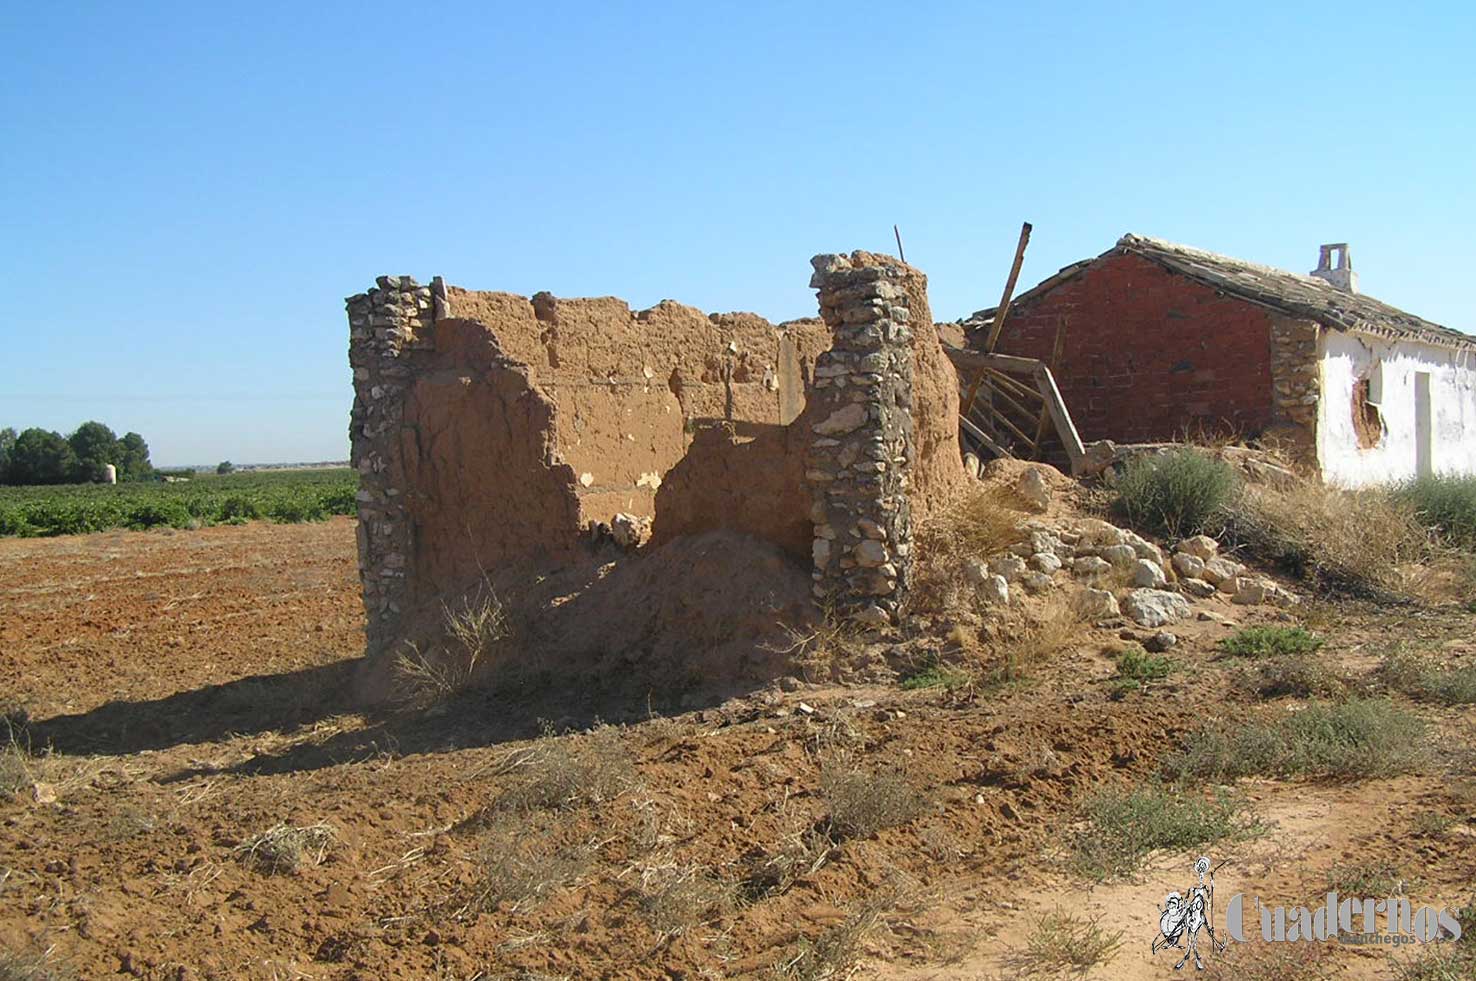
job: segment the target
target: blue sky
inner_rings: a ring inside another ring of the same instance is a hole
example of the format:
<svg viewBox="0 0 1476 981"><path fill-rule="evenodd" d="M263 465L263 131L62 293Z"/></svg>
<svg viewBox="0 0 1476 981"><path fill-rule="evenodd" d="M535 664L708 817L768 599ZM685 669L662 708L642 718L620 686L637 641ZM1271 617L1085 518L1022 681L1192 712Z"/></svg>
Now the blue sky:
<svg viewBox="0 0 1476 981"><path fill-rule="evenodd" d="M1021 288L1134 230L1305 272L1321 241L1350 241L1364 291L1458 329L1476 330L1469 280L1476 253L1475 6L1463 3L1398 4L766 4L28 4L12 0L0 6L7 56L0 70L0 283L0 424L70 429L90 417L146 435L160 464L346 458L350 393L343 300L386 271L526 294L619 295L639 308L669 297L709 310L753 310L778 321L814 312L807 259L817 251L892 250L892 223L900 224L909 260L929 273L934 314L948 320L997 301L1021 220L1035 223Z"/></svg>

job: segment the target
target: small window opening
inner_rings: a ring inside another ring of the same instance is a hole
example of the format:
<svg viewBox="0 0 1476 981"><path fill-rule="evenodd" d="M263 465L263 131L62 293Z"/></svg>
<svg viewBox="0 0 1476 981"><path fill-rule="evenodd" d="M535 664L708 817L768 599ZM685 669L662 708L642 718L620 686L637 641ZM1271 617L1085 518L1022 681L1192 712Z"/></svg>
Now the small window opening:
<svg viewBox="0 0 1476 981"><path fill-rule="evenodd" d="M1384 434L1384 422L1378 399L1381 393L1377 391L1372 379L1365 376L1354 383L1352 397L1352 411L1354 431L1361 449L1370 449L1378 446Z"/></svg>

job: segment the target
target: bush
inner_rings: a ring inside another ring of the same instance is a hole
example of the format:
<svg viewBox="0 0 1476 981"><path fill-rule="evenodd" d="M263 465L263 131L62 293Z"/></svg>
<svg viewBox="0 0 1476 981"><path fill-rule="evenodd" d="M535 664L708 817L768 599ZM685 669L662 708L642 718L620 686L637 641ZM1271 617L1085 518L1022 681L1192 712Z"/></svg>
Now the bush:
<svg viewBox="0 0 1476 981"><path fill-rule="evenodd" d="M1314 702L1293 714L1269 721L1253 720L1209 726L1192 735L1183 748L1165 758L1163 773L1174 781L1209 779L1223 782L1250 775L1367 777L1409 771L1425 761L1425 723L1417 716L1383 699L1356 699L1340 704Z"/></svg>
<svg viewBox="0 0 1476 981"><path fill-rule="evenodd" d="M1453 544L1469 549L1476 549L1476 476L1445 476L1426 477L1407 483L1396 490L1396 497L1412 508L1422 523L1436 530Z"/></svg>
<svg viewBox="0 0 1476 981"><path fill-rule="evenodd" d="M1283 697L1309 698L1314 697L1341 699L1353 689L1353 683L1342 672L1318 659L1310 656L1295 654L1283 657L1263 660L1251 671L1241 675L1236 679L1238 686L1261 698L1269 699Z"/></svg>
<svg viewBox="0 0 1476 981"><path fill-rule="evenodd" d="M1146 687L1151 682L1161 680L1167 677L1174 668L1173 661L1163 656L1149 653L1139 645L1134 644L1128 647L1118 655L1116 673L1113 679L1113 688L1119 691L1130 691Z"/></svg>
<svg viewBox="0 0 1476 981"><path fill-rule="evenodd" d="M1328 588L1356 594L1383 594L1403 588L1401 566L1421 556L1428 547L1428 534L1415 517L1413 509L1382 488L1347 490L1325 486L1315 479L1301 479L1279 487L1259 486L1248 488L1228 510L1225 537L1261 561Z"/></svg>
<svg viewBox="0 0 1476 981"><path fill-rule="evenodd" d="M1118 505L1131 523L1144 530L1175 538L1218 532L1226 511L1239 494L1240 481L1232 465L1192 449L1185 448L1158 455L1138 457L1129 463L1117 482Z"/></svg>
<svg viewBox="0 0 1476 981"><path fill-rule="evenodd" d="M1303 655L1315 653L1323 644L1322 638L1299 627L1254 626L1240 630L1234 635L1221 641L1220 646L1226 653L1237 657L1256 658L1291 655Z"/></svg>
<svg viewBox="0 0 1476 981"><path fill-rule="evenodd" d="M868 838L882 829L906 823L919 815L923 808L923 799L901 775L895 772L872 773L832 763L821 769L821 792L829 807L830 823L837 836L843 838Z"/></svg>
<svg viewBox="0 0 1476 981"><path fill-rule="evenodd" d="M1454 705L1476 703L1476 665L1445 667L1430 659L1405 650L1399 650L1386 657L1375 673L1375 677L1388 687L1418 700Z"/></svg>
<svg viewBox="0 0 1476 981"><path fill-rule="evenodd" d="M1075 836L1073 864L1077 872L1094 879L1131 874L1151 851L1162 848L1185 849L1246 832L1249 826L1238 817L1243 809L1241 801L1219 792L1212 800L1193 794L1178 793L1159 784L1130 789L1106 789L1091 797L1083 808L1089 825Z"/></svg>

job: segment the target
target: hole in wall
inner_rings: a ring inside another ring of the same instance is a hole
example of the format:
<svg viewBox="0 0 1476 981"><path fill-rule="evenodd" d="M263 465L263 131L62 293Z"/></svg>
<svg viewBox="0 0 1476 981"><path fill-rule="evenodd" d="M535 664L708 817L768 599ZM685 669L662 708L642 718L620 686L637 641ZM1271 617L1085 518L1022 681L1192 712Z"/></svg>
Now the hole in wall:
<svg viewBox="0 0 1476 981"><path fill-rule="evenodd" d="M1380 443L1384 434L1384 422L1379 403L1379 393L1372 372L1369 376L1357 379L1354 384L1352 395L1352 420L1359 447L1363 449L1376 448Z"/></svg>

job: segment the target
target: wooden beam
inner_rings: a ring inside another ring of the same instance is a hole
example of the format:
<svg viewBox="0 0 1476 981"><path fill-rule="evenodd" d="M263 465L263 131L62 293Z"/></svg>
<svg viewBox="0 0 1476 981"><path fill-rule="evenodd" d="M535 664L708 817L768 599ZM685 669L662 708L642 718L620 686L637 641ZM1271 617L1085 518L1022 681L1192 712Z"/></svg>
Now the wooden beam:
<svg viewBox="0 0 1476 981"><path fill-rule="evenodd" d="M1044 363L1037 359L990 353L969 349L944 346L945 353L957 368L967 371L974 371L985 367L1013 374L1030 375Z"/></svg>
<svg viewBox="0 0 1476 981"><path fill-rule="evenodd" d="M1047 367L1053 372L1059 368L1063 350L1065 331L1065 318L1061 317L1058 322L1051 359ZM1039 459L1050 422L1050 413L1043 408L1040 418L1035 445L1036 449L1035 458Z"/></svg>
<svg viewBox="0 0 1476 981"><path fill-rule="evenodd" d="M1023 222L1013 262L1000 303L996 310L985 350L992 353L995 349L1007 316L1033 226L1028 222Z"/></svg>
<svg viewBox="0 0 1476 981"><path fill-rule="evenodd" d="M984 431L967 418L960 417L960 424L968 432L1000 457L1007 458L1013 458L1012 454L994 440Z"/></svg>
<svg viewBox="0 0 1476 981"><path fill-rule="evenodd" d="M904 263L906 262L902 242L898 225L894 223L894 234L898 248L899 259Z"/></svg>
<svg viewBox="0 0 1476 981"><path fill-rule="evenodd" d="M1052 417L1058 434L1066 450L1072 475L1076 476L1080 474L1085 455L1084 447L1049 368L1042 365L1036 374L1036 380L1045 401L1046 408Z"/></svg>

